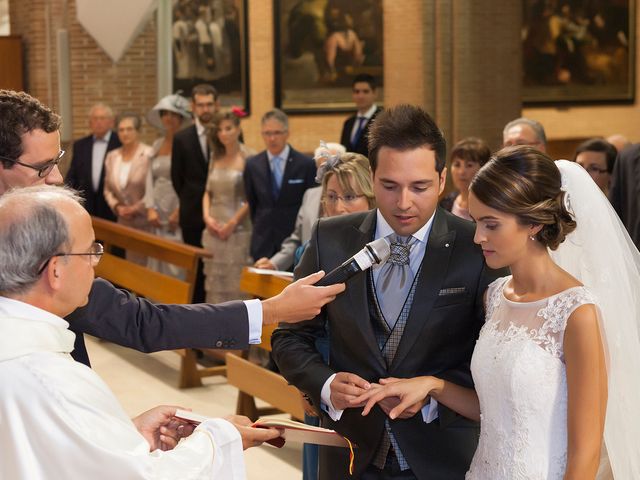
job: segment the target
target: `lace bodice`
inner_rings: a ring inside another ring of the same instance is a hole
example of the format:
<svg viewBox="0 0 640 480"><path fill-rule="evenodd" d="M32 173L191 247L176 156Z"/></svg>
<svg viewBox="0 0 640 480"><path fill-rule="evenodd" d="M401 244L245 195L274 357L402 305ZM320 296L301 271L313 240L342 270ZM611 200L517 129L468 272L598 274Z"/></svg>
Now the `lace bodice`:
<svg viewBox="0 0 640 480"><path fill-rule="evenodd" d="M539 301L522 303L510 301L504 296L503 289L511 277L505 277L492 282L487 291L487 321L482 329L473 354L471 368L480 403L481 417L481 439L466 479L545 480L562 479L566 465L567 445L567 386L563 347L564 333L568 319L575 309L582 305L596 303L585 287L574 287Z"/></svg>

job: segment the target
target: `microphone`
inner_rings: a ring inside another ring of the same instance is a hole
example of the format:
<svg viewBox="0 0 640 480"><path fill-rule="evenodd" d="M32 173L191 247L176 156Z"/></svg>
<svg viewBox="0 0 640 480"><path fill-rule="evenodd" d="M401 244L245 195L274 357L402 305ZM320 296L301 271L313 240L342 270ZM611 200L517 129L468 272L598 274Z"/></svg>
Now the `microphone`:
<svg viewBox="0 0 640 480"><path fill-rule="evenodd" d="M390 255L390 245L387 239L380 238L365 245L363 249L347 260L341 265L327 274L314 285L319 286L326 286L345 282L360 273L366 270L375 264L381 264L387 261Z"/></svg>

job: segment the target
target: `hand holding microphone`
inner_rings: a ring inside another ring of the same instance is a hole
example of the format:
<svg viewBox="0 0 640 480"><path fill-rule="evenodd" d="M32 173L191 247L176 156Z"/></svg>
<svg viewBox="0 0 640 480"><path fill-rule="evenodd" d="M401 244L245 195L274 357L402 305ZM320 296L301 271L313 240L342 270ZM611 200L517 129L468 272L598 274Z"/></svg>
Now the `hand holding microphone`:
<svg viewBox="0 0 640 480"><path fill-rule="evenodd" d="M293 323L309 319L319 314L324 305L334 300L335 296L343 292L345 288L344 282L374 265L383 263L390 257L390 245L386 239L382 238L366 244L364 248L335 269L316 282L316 278L322 274L318 272L300 279L288 286L278 295L262 301L263 315L263 323L266 325L278 322Z"/></svg>

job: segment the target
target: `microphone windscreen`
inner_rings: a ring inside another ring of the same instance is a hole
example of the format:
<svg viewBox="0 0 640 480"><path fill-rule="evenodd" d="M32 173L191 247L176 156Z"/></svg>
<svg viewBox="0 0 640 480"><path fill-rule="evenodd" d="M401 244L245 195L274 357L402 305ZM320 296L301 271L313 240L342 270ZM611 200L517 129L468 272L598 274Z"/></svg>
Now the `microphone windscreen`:
<svg viewBox="0 0 640 480"><path fill-rule="evenodd" d="M390 255L390 244L388 240L384 237L373 241L367 245L372 249L373 253L377 259L377 264L381 264L385 263L388 259Z"/></svg>

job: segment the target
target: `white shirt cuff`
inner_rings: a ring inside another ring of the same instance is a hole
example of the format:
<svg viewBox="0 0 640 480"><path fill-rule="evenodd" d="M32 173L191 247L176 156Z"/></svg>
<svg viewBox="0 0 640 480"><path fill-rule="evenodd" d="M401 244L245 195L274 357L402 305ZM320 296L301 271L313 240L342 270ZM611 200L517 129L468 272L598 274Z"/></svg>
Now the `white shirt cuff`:
<svg viewBox="0 0 640 480"><path fill-rule="evenodd" d="M263 315L261 300L257 299L243 301L247 309L249 325L249 344L260 344L261 342Z"/></svg>
<svg viewBox="0 0 640 480"><path fill-rule="evenodd" d="M421 410L422 415L424 423L430 423L434 421L434 420L438 418L438 402L432 397L430 397L430 402L425 405Z"/></svg>
<svg viewBox="0 0 640 480"><path fill-rule="evenodd" d="M320 408L334 421L339 421L344 410L336 410L333 406L331 402L331 392L330 385L334 378L335 378L336 374L333 374L327 379L322 388L321 393L321 404Z"/></svg>

